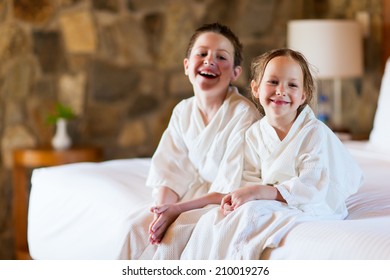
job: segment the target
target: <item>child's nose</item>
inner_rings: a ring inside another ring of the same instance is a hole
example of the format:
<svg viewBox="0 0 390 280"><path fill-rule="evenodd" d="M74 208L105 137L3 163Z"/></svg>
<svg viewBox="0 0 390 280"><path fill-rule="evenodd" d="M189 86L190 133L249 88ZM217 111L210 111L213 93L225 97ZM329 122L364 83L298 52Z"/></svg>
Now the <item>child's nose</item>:
<svg viewBox="0 0 390 280"><path fill-rule="evenodd" d="M279 96L285 96L286 94L286 92L284 86L281 85L280 84L276 90L276 94Z"/></svg>
<svg viewBox="0 0 390 280"><path fill-rule="evenodd" d="M209 56L205 57L204 62L205 65L214 65L214 59L211 55L207 55Z"/></svg>

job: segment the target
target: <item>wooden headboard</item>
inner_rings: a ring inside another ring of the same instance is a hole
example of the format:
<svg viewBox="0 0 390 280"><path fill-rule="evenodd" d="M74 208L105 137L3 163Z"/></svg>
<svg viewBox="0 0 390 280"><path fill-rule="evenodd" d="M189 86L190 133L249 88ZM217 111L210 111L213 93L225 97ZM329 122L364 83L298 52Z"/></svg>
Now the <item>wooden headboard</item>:
<svg viewBox="0 0 390 280"><path fill-rule="evenodd" d="M383 59L383 70L385 65L387 58L389 58L390 56L390 0L382 0L383 6L383 33L383 41L382 45Z"/></svg>

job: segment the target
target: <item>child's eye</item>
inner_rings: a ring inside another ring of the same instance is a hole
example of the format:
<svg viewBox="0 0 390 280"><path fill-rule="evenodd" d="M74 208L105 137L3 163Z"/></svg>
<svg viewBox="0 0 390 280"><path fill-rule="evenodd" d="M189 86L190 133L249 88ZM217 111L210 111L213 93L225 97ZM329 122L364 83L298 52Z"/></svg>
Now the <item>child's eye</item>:
<svg viewBox="0 0 390 280"><path fill-rule="evenodd" d="M203 52L199 52L197 55L201 57L203 57L207 56L207 53Z"/></svg>
<svg viewBox="0 0 390 280"><path fill-rule="evenodd" d="M299 86L296 84L290 84L289 86L295 88Z"/></svg>
<svg viewBox="0 0 390 280"><path fill-rule="evenodd" d="M223 56L218 56L217 55L218 59L225 60L227 59Z"/></svg>
<svg viewBox="0 0 390 280"><path fill-rule="evenodd" d="M277 85L278 83L278 81L274 80L269 80L268 83L272 85Z"/></svg>

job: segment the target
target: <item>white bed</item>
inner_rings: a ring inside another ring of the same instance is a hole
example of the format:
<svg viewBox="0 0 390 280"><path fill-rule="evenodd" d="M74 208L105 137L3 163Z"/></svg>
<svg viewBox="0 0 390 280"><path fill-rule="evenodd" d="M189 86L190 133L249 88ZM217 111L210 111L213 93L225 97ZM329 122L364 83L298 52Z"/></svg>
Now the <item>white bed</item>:
<svg viewBox="0 0 390 280"><path fill-rule="evenodd" d="M80 163L37 169L33 171L28 222L28 239L30 254L33 259L120 259L128 257L127 239L129 223L133 216L152 203L151 189L144 186L151 159L124 159L95 163ZM266 249L260 257L264 259L390 259L390 149L386 143L390 143L390 133L387 124L390 117L390 60L382 82L380 97L373 130L368 141L358 142L344 142L364 171L365 181L361 189L347 200L349 216L343 221L316 221L303 223L295 227L285 236L280 247L273 249Z"/></svg>
<svg viewBox="0 0 390 280"><path fill-rule="evenodd" d="M151 203L151 189L143 187L149 164L149 159L129 159L109 161L100 163L80 163L54 167L37 169L33 174L30 201L28 236L30 253L33 259L119 259L127 254L126 239L128 231L127 226L132 216L138 210ZM346 144L365 172L365 183L359 191L348 199L349 216L344 221L324 221L306 222L295 227L284 239L280 248L268 249L261 256L265 259L390 259L390 157L372 150L368 142L350 142Z"/></svg>

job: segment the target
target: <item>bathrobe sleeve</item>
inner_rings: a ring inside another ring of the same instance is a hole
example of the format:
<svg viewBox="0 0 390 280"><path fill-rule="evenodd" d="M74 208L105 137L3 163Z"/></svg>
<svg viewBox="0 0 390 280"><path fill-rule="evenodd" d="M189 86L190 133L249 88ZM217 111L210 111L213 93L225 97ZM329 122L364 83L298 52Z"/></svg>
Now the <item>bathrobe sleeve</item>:
<svg viewBox="0 0 390 280"><path fill-rule="evenodd" d="M301 132L302 141L297 141L301 144L297 147L299 152L296 156L296 176L293 176L288 180L281 181L275 185L290 206L296 207L310 214L320 216L335 216L339 218L345 218L348 213L345 201L351 194L355 193L362 184L363 180L363 174L360 168L334 133L327 127L318 121L313 124L303 128Z"/></svg>
<svg viewBox="0 0 390 280"><path fill-rule="evenodd" d="M188 157L188 148L183 139L183 133L181 130L181 122L187 122L191 121L187 114L183 114L183 110L193 105L180 102L174 109L169 123L167 128L163 134L159 144L152 158L152 161L146 185L157 189L162 186L166 186L170 188L174 191L181 197L185 194L188 189L196 182L197 171Z"/></svg>

